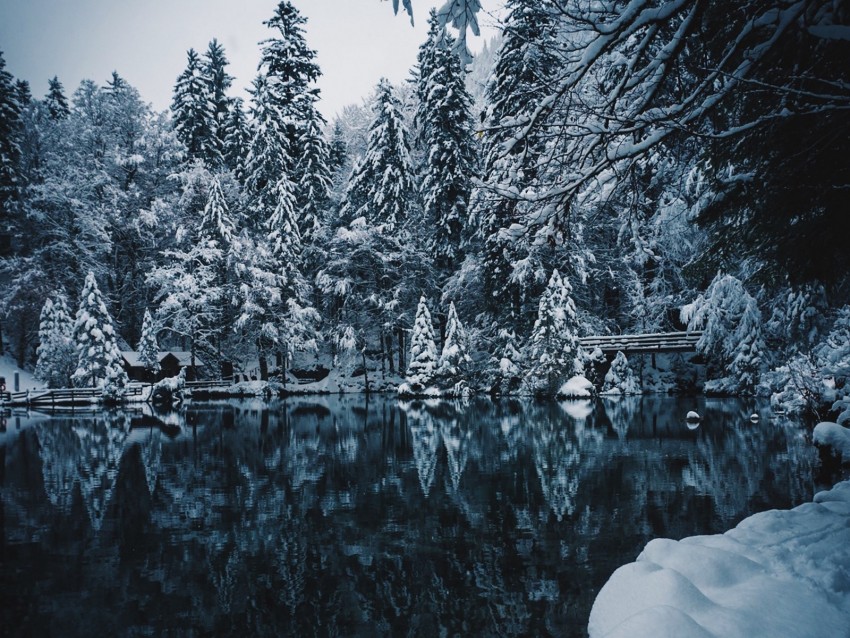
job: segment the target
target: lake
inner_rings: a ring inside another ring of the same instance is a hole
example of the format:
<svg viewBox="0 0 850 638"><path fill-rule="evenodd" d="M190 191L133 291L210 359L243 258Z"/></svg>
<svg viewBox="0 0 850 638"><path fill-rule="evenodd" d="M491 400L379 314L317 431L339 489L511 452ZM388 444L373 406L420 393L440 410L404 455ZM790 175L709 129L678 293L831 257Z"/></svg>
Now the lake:
<svg viewBox="0 0 850 638"><path fill-rule="evenodd" d="M634 560L649 539L723 532L754 512L797 505L813 497L816 453L799 423L772 420L769 410L742 401L648 397L594 402L537 403L519 400L399 403L395 398L344 396L264 403L253 401L190 404L178 412L116 411L49 416L11 416L1 437L2 623L8 635L65 636L117 635L144 636L377 636L584 636L590 608L599 589L618 566ZM692 408L704 417L699 425L685 423Z"/></svg>

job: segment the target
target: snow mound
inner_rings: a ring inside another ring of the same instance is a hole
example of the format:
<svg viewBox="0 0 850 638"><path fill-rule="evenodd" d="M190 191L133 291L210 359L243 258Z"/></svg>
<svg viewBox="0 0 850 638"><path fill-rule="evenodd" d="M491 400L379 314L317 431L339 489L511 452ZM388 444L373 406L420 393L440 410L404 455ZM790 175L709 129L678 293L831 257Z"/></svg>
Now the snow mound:
<svg viewBox="0 0 850 638"><path fill-rule="evenodd" d="M821 422L814 428L813 437L813 441L816 445L820 445L830 447L843 463L850 463L850 429L833 422Z"/></svg>
<svg viewBox="0 0 850 638"><path fill-rule="evenodd" d="M791 638L847 635L850 616L850 480L837 484L832 490L815 494L814 501L790 510L775 510L753 515L725 534L685 538L681 541L658 539L649 542L636 561L616 570L597 596L590 615L588 630L590 638L636 638L656 636L746 638L754 636L781 636Z"/></svg>
<svg viewBox="0 0 850 638"><path fill-rule="evenodd" d="M14 373L18 371L19 377L20 391L41 389L45 386L35 379L31 373L19 368L13 358L8 356L0 356L0 377L5 377L6 381L7 391L14 392Z"/></svg>
<svg viewBox="0 0 850 638"><path fill-rule="evenodd" d="M585 377L581 375L576 375L571 378L561 386L556 395L559 398L589 398L593 397L594 387L592 383Z"/></svg>

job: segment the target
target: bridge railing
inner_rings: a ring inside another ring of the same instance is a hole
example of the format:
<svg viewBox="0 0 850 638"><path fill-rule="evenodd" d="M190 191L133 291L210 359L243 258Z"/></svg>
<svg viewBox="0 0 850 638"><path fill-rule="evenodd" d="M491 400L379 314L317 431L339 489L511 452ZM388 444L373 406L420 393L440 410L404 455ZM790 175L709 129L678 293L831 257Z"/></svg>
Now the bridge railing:
<svg viewBox="0 0 850 638"><path fill-rule="evenodd" d="M650 353L695 351L697 343L702 335L702 331L692 331L690 332L677 332L630 335L608 335L592 336L580 338L581 345L587 349L592 350L598 347L604 352L612 352L621 351L625 353Z"/></svg>

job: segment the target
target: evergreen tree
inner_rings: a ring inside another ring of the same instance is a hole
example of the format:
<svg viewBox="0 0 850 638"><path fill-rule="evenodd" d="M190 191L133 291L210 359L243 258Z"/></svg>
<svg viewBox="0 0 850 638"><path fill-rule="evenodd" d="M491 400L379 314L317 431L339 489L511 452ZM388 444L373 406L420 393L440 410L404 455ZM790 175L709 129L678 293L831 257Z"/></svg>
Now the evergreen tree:
<svg viewBox="0 0 850 638"><path fill-rule="evenodd" d="M583 355L578 336L578 321L575 305L571 296L572 290L568 280L562 278L555 269L539 302L537 319L527 346L529 367L525 380L526 385L532 393L555 393L560 383L577 374L583 374Z"/></svg>
<svg viewBox="0 0 850 638"><path fill-rule="evenodd" d="M226 140L228 119L230 115L230 98L226 95L232 84L233 77L227 73L226 69L228 62L223 46L214 38L209 44L202 63L203 75L208 84L208 94L211 104L214 123L214 127L211 133L210 145L214 148L214 153L210 155L210 159L221 159L221 163L210 165L216 167L226 164Z"/></svg>
<svg viewBox="0 0 850 638"><path fill-rule="evenodd" d="M171 108L176 132L179 140L185 145L189 159L200 159L211 167L220 166L222 162L221 151L216 141L217 123L215 106L208 79L204 74L204 68L195 50L190 48L187 54L187 66L176 81Z"/></svg>
<svg viewBox="0 0 850 638"><path fill-rule="evenodd" d="M199 232L202 239L215 241L222 250L227 251L232 242L234 231L234 225L230 215L229 209L223 193L220 181L217 177L213 177L209 189L207 201L204 210Z"/></svg>
<svg viewBox="0 0 850 638"><path fill-rule="evenodd" d="M425 135L427 126L426 119L428 115L429 93L431 87L429 79L437 66L438 51L446 48L449 43L445 28L441 25L435 9L431 8L428 22L429 28L425 42L420 46L417 56L417 63L412 72L412 80L415 84L415 88L417 100L417 108L414 118L414 122L417 132L417 145L425 145L426 141Z"/></svg>
<svg viewBox="0 0 850 638"><path fill-rule="evenodd" d="M17 204L22 184L19 164L21 155L20 137L22 124L21 116L22 112L22 107L19 101L17 88L12 75L6 71L4 58L0 51L0 216L0 223L4 216L10 214Z"/></svg>
<svg viewBox="0 0 850 638"><path fill-rule="evenodd" d="M418 115L426 156L423 185L425 209L434 225L433 251L437 265L449 271L462 262L461 241L468 222L468 207L476 153L472 136L471 99L465 87L465 71L451 47L451 39L440 33L437 40L426 42L419 54L430 48L431 54L427 64L428 74L420 77L418 90L420 101Z"/></svg>
<svg viewBox="0 0 850 638"><path fill-rule="evenodd" d="M243 99L235 98L230 101L229 108L224 125L224 161L227 168L232 171L241 183L245 178L245 159L250 139L250 132L243 108Z"/></svg>
<svg viewBox="0 0 850 638"><path fill-rule="evenodd" d="M267 238L276 267L276 271L280 274L283 297L294 297L303 300L305 283L299 267L301 251L301 236L295 215L296 203L293 184L284 176L278 182L275 190L277 205L267 223L268 234Z"/></svg>
<svg viewBox="0 0 850 638"><path fill-rule="evenodd" d="M65 97L63 86L56 75L49 81L48 92L43 100L51 119L56 120L64 119L70 114L70 110L66 96Z"/></svg>
<svg viewBox="0 0 850 638"><path fill-rule="evenodd" d="M412 392L421 392L431 383L435 376L438 362L433 325L430 312L428 308L426 299L423 295L420 299L417 309L412 332L409 365L406 375L407 384Z"/></svg>
<svg viewBox="0 0 850 638"><path fill-rule="evenodd" d="M437 368L437 376L447 387L451 387L466 379L471 361L469 354L469 346L466 332L458 317L455 305L451 302L449 308L447 319L445 340Z"/></svg>
<svg viewBox="0 0 850 638"><path fill-rule="evenodd" d="M636 376L624 354L618 351L605 377L602 392L605 394L613 394L632 395L641 393L640 385Z"/></svg>
<svg viewBox="0 0 850 638"><path fill-rule="evenodd" d="M122 361L112 320L97 284L93 273L89 272L85 280L74 325L73 334L77 352L77 365L72 377L74 384L79 387L93 387L102 388L106 397L118 398L122 395L128 380L122 365Z"/></svg>
<svg viewBox="0 0 850 638"><path fill-rule="evenodd" d="M344 167L346 163L348 155L348 150L346 142L343 136L342 126L338 118L335 122L328 152L328 164L332 172L338 171Z"/></svg>
<svg viewBox="0 0 850 638"><path fill-rule="evenodd" d="M519 144L514 141L517 128L536 106L537 100L548 92L549 81L559 64L552 52L556 49L549 3L536 0L507 0L508 15L503 40L491 81L485 90L488 104L483 145L483 186L474 193L474 211L479 233L484 242L484 278L485 302L491 311L516 323L521 319L521 306L533 292L530 279L516 276L514 265L526 259L530 250L510 229L523 220L523 210L514 195L533 184L537 176L539 159L544 149L544 142L539 135L526 135Z"/></svg>
<svg viewBox="0 0 850 638"><path fill-rule="evenodd" d="M375 118L370 128L366 155L355 169L350 180L341 214L344 218L351 219L364 216L372 225L385 225L391 228L406 222L414 187L413 174L406 128L404 124L400 103L388 81L382 78L378 86L374 108Z"/></svg>
<svg viewBox="0 0 850 638"><path fill-rule="evenodd" d="M137 347L139 358L139 363L149 372L155 375L160 372L159 351L159 346L156 335L157 330L150 312L146 308L142 325L141 337Z"/></svg>
<svg viewBox="0 0 850 638"><path fill-rule="evenodd" d="M73 372L76 364L76 352L72 337L73 323L70 317L64 296L60 294L55 297L55 301L48 298L42 309L39 326L39 345L37 351L38 358L34 376L50 388L59 388L68 387Z"/></svg>
<svg viewBox="0 0 850 638"><path fill-rule="evenodd" d="M323 122L315 109L309 109L308 114L309 118L305 123L299 142L300 153L296 162L297 192L297 201L300 214L299 229L304 240L309 242L318 230L321 213L327 204L332 183L329 150L321 129Z"/></svg>
<svg viewBox="0 0 850 638"><path fill-rule="evenodd" d="M22 108L29 106L33 99L30 85L28 81L24 80L16 80L16 89L17 99Z"/></svg>

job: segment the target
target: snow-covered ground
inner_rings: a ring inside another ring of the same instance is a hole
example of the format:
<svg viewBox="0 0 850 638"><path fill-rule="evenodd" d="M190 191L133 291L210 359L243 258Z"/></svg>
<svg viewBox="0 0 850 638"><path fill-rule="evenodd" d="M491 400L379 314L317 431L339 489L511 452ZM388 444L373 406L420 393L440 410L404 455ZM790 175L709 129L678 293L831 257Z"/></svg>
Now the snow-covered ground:
<svg viewBox="0 0 850 638"><path fill-rule="evenodd" d="M43 384L33 378L32 374L19 368L13 358L6 356L0 356L0 377L5 377L6 381L7 391L11 392L15 391L14 382L14 376L15 372L19 372L20 386L20 391L44 388Z"/></svg>
<svg viewBox="0 0 850 638"><path fill-rule="evenodd" d="M661 538L649 542L636 561L618 569L598 594L590 615L588 630L591 638L673 637L678 638L752 638L759 636L791 638L850 637L850 481L843 481L830 490L816 494L813 501L790 510L775 510L753 515L725 534L692 537L677 541Z"/></svg>

